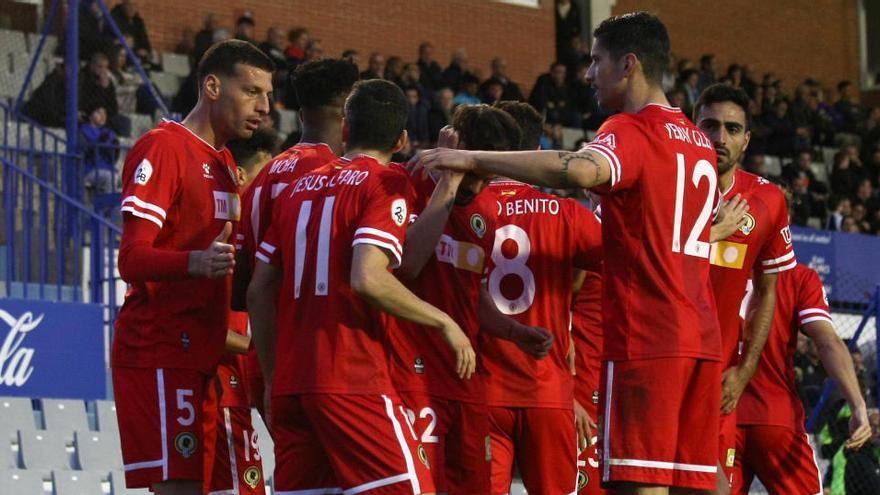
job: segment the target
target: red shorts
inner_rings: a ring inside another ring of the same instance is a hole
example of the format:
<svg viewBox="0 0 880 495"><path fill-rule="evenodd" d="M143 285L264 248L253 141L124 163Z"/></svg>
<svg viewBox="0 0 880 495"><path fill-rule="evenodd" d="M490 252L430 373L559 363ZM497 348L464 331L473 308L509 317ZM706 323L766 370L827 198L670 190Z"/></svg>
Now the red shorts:
<svg viewBox="0 0 880 495"><path fill-rule="evenodd" d="M822 488L820 472L806 433L780 426L750 425L739 425L737 440L736 473L731 493L746 495L755 476L763 483L770 493L793 494L822 494Z"/></svg>
<svg viewBox="0 0 880 495"><path fill-rule="evenodd" d="M128 488L143 488L167 480L203 480L203 397L210 376L195 370L113 367L112 375L126 480Z"/></svg>
<svg viewBox="0 0 880 495"><path fill-rule="evenodd" d="M437 492L451 494L486 495L490 494L490 471L491 451L489 447L489 411L486 405L467 403L437 398L421 393L412 392L399 394L407 409L407 415L431 462L431 471Z"/></svg>
<svg viewBox="0 0 880 495"><path fill-rule="evenodd" d="M367 492L378 495L417 494L434 491L428 458L407 420L405 410L397 397L384 395L305 394L272 397L272 434L274 442L276 467L274 481L275 492L300 491L315 493Z"/></svg>
<svg viewBox="0 0 880 495"><path fill-rule="evenodd" d="M720 416L718 462L723 469L724 475L731 487L733 485L735 476L734 468L737 451L737 435L736 412L735 410L729 414Z"/></svg>
<svg viewBox="0 0 880 495"><path fill-rule="evenodd" d="M251 413L249 407L221 407L218 403L218 397L215 387L209 387L204 404L204 451L205 467L203 488L205 493L223 493L257 495L265 495L265 484L257 435L251 424Z"/></svg>
<svg viewBox="0 0 880 495"><path fill-rule="evenodd" d="M577 435L573 409L490 407L491 426L490 430L492 454L492 494L508 494L511 486L513 465L516 460L527 493L570 494L576 489L578 477L577 458Z"/></svg>
<svg viewBox="0 0 880 495"><path fill-rule="evenodd" d="M599 419L602 479L604 485L625 482L709 490L716 488L721 374L720 363L689 358L664 358L605 363L602 371Z"/></svg>

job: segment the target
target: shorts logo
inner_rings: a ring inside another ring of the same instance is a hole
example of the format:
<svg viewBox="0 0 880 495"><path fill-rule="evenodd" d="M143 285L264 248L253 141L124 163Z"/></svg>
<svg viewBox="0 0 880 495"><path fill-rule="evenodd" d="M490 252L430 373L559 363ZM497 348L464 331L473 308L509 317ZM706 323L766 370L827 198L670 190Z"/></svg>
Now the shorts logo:
<svg viewBox="0 0 880 495"><path fill-rule="evenodd" d="M229 384L231 388L235 389L237 388L239 384L239 380L238 379L235 375L231 375L229 379Z"/></svg>
<svg viewBox="0 0 880 495"><path fill-rule="evenodd" d="M191 343L190 338L186 332L182 332L181 335L181 344L184 349L188 349Z"/></svg>
<svg viewBox="0 0 880 495"><path fill-rule="evenodd" d="M756 225L756 221L754 217L750 213L746 213L745 218L745 223L741 226L739 230L745 235L749 235Z"/></svg>
<svg viewBox="0 0 880 495"><path fill-rule="evenodd" d="M579 469L577 479L577 491L580 491L588 485L589 481L589 477L586 471Z"/></svg>
<svg viewBox="0 0 880 495"><path fill-rule="evenodd" d="M490 436L486 435L484 439L485 445L485 460L488 462L492 460L492 456L491 441Z"/></svg>
<svg viewBox="0 0 880 495"><path fill-rule="evenodd" d="M403 225L408 219L406 201L403 199L397 199L392 202L391 209L391 213L392 219L398 227Z"/></svg>
<svg viewBox="0 0 880 495"><path fill-rule="evenodd" d="M255 489L260 482L262 477L260 470L254 466L250 466L245 470L243 474L243 478L245 482L251 489Z"/></svg>
<svg viewBox="0 0 880 495"><path fill-rule="evenodd" d="M185 458L190 458L195 452L197 450L198 442L195 436L190 432L180 432L175 438L174 445L176 450Z"/></svg>
<svg viewBox="0 0 880 495"><path fill-rule="evenodd" d="M474 232L481 240L484 236L487 228L485 219L479 214L475 213L470 218L470 225Z"/></svg>
<svg viewBox="0 0 880 495"><path fill-rule="evenodd" d="M419 459L423 464L426 468L430 469L430 463L425 449L422 444L419 443L417 451Z"/></svg>
<svg viewBox="0 0 880 495"><path fill-rule="evenodd" d="M153 168L149 160L144 158L137 168L134 175L134 183L138 185L146 185L150 179L153 172Z"/></svg>
<svg viewBox="0 0 880 495"><path fill-rule="evenodd" d="M416 357L414 364L414 369L417 375L418 374L423 374L425 370L424 360L420 357Z"/></svg>
<svg viewBox="0 0 880 495"><path fill-rule="evenodd" d="M734 467L735 461L735 452L736 452L734 448L731 448L727 450L726 462L726 467L730 468Z"/></svg>

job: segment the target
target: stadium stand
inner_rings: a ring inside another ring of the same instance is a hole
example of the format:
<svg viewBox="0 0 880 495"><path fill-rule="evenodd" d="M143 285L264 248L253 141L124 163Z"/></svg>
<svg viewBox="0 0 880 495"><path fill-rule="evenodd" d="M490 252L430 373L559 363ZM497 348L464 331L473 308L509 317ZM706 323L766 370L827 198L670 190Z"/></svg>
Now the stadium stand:
<svg viewBox="0 0 880 495"><path fill-rule="evenodd" d="M43 480L40 474L34 470L10 469L0 469L0 493L7 494L31 494L35 495L43 493Z"/></svg>
<svg viewBox="0 0 880 495"><path fill-rule="evenodd" d="M56 469L67 470L71 468L71 456L68 451L64 433L50 430L29 432L19 431L18 441L19 445L19 461L22 468L31 470L35 469L47 472Z"/></svg>
<svg viewBox="0 0 880 495"><path fill-rule="evenodd" d="M100 473L88 471L72 471L56 470L52 472L52 479L54 487L54 495L91 495L103 493L102 478L107 476Z"/></svg>
<svg viewBox="0 0 880 495"><path fill-rule="evenodd" d="M88 471L104 471L121 470L123 466L120 454L121 450L118 431L99 432L87 431L75 431L75 438L74 443L77 456L77 464L80 469Z"/></svg>

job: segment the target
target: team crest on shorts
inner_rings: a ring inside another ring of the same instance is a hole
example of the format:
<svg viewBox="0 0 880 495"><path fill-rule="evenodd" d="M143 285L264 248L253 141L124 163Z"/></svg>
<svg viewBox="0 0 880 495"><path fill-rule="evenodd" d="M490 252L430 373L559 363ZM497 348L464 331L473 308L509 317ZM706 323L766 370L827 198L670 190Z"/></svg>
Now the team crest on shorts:
<svg viewBox="0 0 880 495"><path fill-rule="evenodd" d="M745 218L745 223L741 226L739 230L745 235L749 235L756 225L756 221L753 215L746 213Z"/></svg>
<svg viewBox="0 0 880 495"><path fill-rule="evenodd" d="M581 490L587 486L589 482L589 476L587 472L583 470L578 470L577 483L577 491Z"/></svg>
<svg viewBox="0 0 880 495"><path fill-rule="evenodd" d="M417 451L419 459L425 466L426 468L431 469L430 464L427 453L425 449L422 444L419 444Z"/></svg>
<svg viewBox="0 0 880 495"><path fill-rule="evenodd" d="M230 375L229 382L230 387L234 389L238 388L239 382L238 378L234 375Z"/></svg>
<svg viewBox="0 0 880 495"><path fill-rule="evenodd" d="M175 437L174 444L175 448L183 457L188 459L194 454L197 449L198 443L197 439L193 433L184 431L180 433Z"/></svg>
<svg viewBox="0 0 880 495"><path fill-rule="evenodd" d="M472 229L477 236L482 239L484 237L487 228L485 219L479 214L475 212L470 218L470 225Z"/></svg>
<svg viewBox="0 0 880 495"><path fill-rule="evenodd" d="M418 374L423 374L425 370L425 365L423 360L421 357L417 357L414 362L414 369L417 375Z"/></svg>
<svg viewBox="0 0 880 495"><path fill-rule="evenodd" d="M251 489L255 489L260 482L262 477L260 470L256 466L251 466L246 469L243 474L243 478L245 482Z"/></svg>
<svg viewBox="0 0 880 495"><path fill-rule="evenodd" d="M730 468L734 467L735 461L735 454L736 450L734 448L730 448L727 450L726 463L726 467Z"/></svg>

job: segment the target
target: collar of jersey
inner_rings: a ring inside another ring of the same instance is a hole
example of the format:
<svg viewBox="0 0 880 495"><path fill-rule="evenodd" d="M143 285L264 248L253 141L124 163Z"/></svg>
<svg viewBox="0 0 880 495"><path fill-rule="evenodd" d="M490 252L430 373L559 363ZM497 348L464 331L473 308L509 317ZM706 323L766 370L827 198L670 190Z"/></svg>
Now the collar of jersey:
<svg viewBox="0 0 880 495"><path fill-rule="evenodd" d="M168 123L174 124L178 127L184 130L214 151L217 152L221 152L225 147L216 148L196 134L193 131L182 124L173 120L163 118L162 121Z"/></svg>

